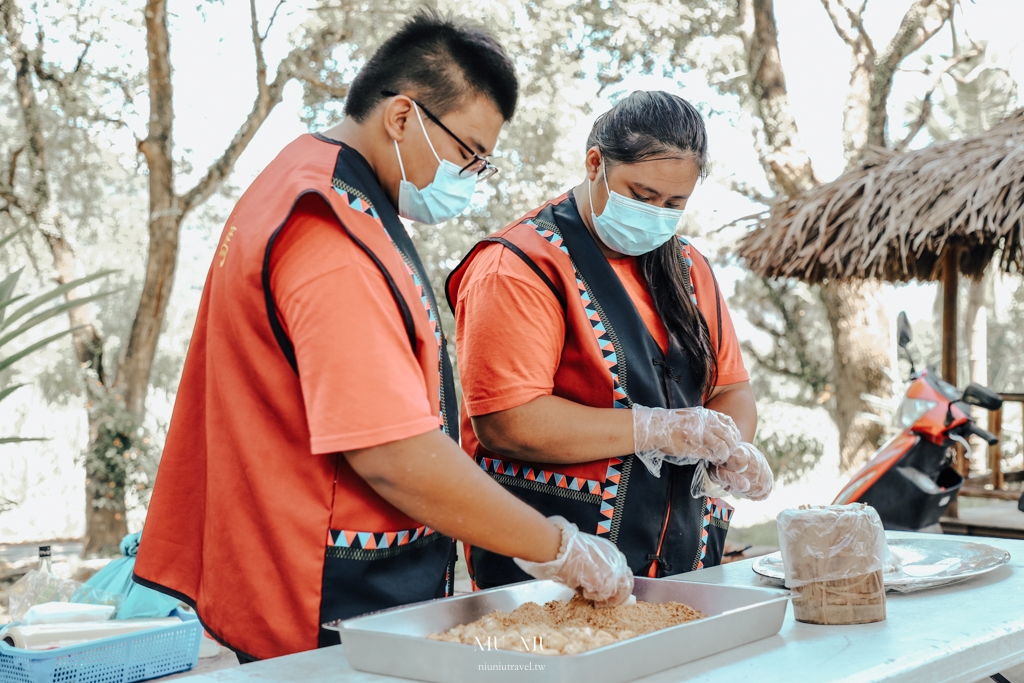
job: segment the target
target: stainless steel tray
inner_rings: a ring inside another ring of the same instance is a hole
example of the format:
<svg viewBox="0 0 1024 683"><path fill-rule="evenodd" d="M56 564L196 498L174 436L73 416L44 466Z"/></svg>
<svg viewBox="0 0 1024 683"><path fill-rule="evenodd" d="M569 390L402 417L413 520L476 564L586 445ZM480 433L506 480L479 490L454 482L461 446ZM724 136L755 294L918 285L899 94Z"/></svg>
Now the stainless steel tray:
<svg viewBox="0 0 1024 683"><path fill-rule="evenodd" d="M576 655L540 655L497 650L425 639L426 635L473 621L497 609L508 612L529 601L541 604L557 599L568 600L574 592L555 581L533 581L392 609L324 626L340 631L346 657L353 668L362 671L439 683L474 683L481 680L522 682L524 671L537 683L563 682L618 683L631 680L777 634L782 625L790 593L784 590L718 585L637 577L634 592L638 600L657 603L674 601L685 603L707 614L705 618Z"/></svg>
<svg viewBox="0 0 1024 683"><path fill-rule="evenodd" d="M947 539L917 538L900 538L888 540L889 550L899 566L883 574L883 581L887 591L905 593L953 584L993 570L1011 560L1009 552L990 545L951 538ZM784 569L780 553L774 553L757 559L752 566L753 571L780 586L784 584Z"/></svg>

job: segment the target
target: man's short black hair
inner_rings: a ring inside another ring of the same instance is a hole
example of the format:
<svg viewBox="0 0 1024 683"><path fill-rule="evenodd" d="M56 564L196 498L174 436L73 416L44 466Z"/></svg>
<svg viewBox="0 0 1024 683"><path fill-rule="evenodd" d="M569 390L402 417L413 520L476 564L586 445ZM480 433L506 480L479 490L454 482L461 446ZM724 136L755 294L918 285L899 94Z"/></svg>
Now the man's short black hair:
<svg viewBox="0 0 1024 683"><path fill-rule="evenodd" d="M484 95L495 104L505 121L510 121L515 111L518 95L518 83L513 63L499 42L483 28L425 8L416 12L394 35L387 39L359 72L352 83L344 105L345 114L362 122L384 97L381 90L412 94L437 116L442 116L458 108L467 96Z"/></svg>

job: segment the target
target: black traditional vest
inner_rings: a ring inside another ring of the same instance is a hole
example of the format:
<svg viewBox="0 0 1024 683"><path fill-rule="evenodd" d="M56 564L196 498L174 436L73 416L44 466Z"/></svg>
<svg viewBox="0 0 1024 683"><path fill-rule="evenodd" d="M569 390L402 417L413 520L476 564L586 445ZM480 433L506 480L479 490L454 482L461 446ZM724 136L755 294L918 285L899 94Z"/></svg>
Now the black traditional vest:
<svg viewBox="0 0 1024 683"><path fill-rule="evenodd" d="M680 408L702 405L702 393L675 337L664 354L646 326L628 294L581 219L570 193L484 241L499 242L523 259L566 308L566 339L553 394L587 405L628 409L635 403L651 407ZM563 515L585 532L604 536L617 545L637 575L667 576L719 564L731 509L719 500L692 497L689 490L696 466L662 465L661 477L655 477L631 454L598 462L569 466L518 461L487 451L472 435L464 434L463 444L479 464L510 491L545 515ZM474 547L468 555L475 584L485 588L530 578L508 558ZM465 270L478 251L475 247L448 280L449 304L456 300ZM690 261L678 241L680 264L689 279Z"/></svg>

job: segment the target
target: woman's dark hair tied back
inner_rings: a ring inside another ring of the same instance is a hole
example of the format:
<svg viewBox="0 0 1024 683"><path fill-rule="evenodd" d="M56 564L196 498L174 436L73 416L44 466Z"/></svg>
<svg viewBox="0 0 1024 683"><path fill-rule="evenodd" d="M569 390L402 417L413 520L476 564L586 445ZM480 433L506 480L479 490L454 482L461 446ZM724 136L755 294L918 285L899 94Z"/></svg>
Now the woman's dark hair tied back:
<svg viewBox="0 0 1024 683"><path fill-rule="evenodd" d="M587 151L596 146L607 161L626 165L664 158L690 158L696 163L702 180L709 172L707 133L702 116L690 103L678 96L660 91L637 91L625 98L596 120L587 142ZM693 373L694 380L706 399L717 384L718 365L707 322L697 305L690 298L692 284L678 240L671 239L660 247L639 257L639 266L645 277L657 310L669 333L681 347Z"/></svg>
<svg viewBox="0 0 1024 683"><path fill-rule="evenodd" d="M629 164L653 159L684 156L692 158L698 166L702 180L709 172L707 134L703 119L695 107L681 97L662 91L636 91L617 103L612 109L598 117L587 140L587 150L595 146L600 149L604 158L614 162Z"/></svg>

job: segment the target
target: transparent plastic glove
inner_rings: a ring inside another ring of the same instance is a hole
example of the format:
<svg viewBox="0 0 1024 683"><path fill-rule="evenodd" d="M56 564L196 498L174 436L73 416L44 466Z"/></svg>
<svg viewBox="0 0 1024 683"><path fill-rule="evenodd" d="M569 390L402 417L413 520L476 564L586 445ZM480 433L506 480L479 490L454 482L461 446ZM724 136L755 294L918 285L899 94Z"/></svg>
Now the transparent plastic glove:
<svg viewBox="0 0 1024 683"><path fill-rule="evenodd" d="M613 606L625 603L631 595L634 584L633 575L623 554L609 541L590 534L581 533L576 526L560 516L553 516L548 519L561 528L562 542L557 559L548 562L538 563L515 558L514 562L524 571L537 579L553 579L581 592L584 598L593 600L596 606Z"/></svg>
<svg viewBox="0 0 1024 683"><path fill-rule="evenodd" d="M773 474L763 454L753 444L742 442L732 451L726 461L708 469L708 477L712 483L719 485L726 492L732 495L757 501L766 499L773 489Z"/></svg>
<svg viewBox="0 0 1024 683"><path fill-rule="evenodd" d="M713 465L725 462L732 450L739 444L741 436L732 418L722 413L701 407L678 409L650 408L634 404L632 408L634 427L634 452L655 477L659 477L662 461L677 465L695 464L703 460Z"/></svg>

